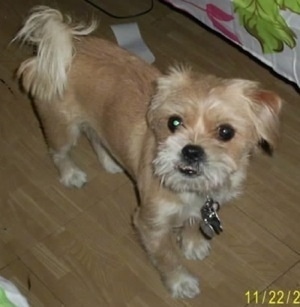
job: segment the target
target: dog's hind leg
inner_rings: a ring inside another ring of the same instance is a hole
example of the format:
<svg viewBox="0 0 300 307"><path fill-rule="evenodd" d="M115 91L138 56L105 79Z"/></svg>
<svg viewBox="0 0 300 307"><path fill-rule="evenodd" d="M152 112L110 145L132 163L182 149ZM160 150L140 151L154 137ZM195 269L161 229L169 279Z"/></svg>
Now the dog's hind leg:
<svg viewBox="0 0 300 307"><path fill-rule="evenodd" d="M64 185L68 187L74 187L79 188L83 186L87 181L87 177L85 173L79 169L76 165L72 160L70 156L70 152L72 148L76 143L77 139L79 135L79 128L75 127L69 127L69 131L65 131L65 140L64 144L60 144L60 146L57 146L59 142L57 142L61 137L61 135L58 139L51 137L51 141L48 135L47 139L50 145L50 153L55 164L59 171L60 175L60 182ZM60 130L60 135L62 132Z"/></svg>
<svg viewBox="0 0 300 307"><path fill-rule="evenodd" d="M101 143L101 142L95 131L91 129L85 129L85 132L97 156L100 163L107 172L112 173L118 173L123 171L122 169L117 163L111 156Z"/></svg>
<svg viewBox="0 0 300 307"><path fill-rule="evenodd" d="M99 160L104 169L108 172L114 174L114 173L118 173L123 171L122 169L114 160L109 154L103 146L99 143L93 143L93 147L97 154Z"/></svg>
<svg viewBox="0 0 300 307"><path fill-rule="evenodd" d="M45 106L42 102L37 109L41 120L45 135L53 161L57 168L60 174L60 182L67 187L72 187L81 188L87 181L87 175L82 171L78 167L72 160L70 156L70 151L76 144L81 132L79 124L74 121L68 120L66 116L58 110L51 108L51 105Z"/></svg>
<svg viewBox="0 0 300 307"><path fill-rule="evenodd" d="M76 142L75 138L77 137L77 133L76 128L73 128L73 131L70 131L70 138L66 144L60 148L54 149L50 146L50 153L52 156L54 162L60 173L60 182L64 185L68 187L74 187L79 188L83 186L87 181L87 175L81 170L76 165L72 160L70 156L70 151Z"/></svg>

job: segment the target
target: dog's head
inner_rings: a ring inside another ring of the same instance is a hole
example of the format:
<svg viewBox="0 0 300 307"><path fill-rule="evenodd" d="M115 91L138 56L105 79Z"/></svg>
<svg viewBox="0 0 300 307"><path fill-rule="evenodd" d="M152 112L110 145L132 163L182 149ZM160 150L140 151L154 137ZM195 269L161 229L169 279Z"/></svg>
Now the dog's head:
<svg viewBox="0 0 300 307"><path fill-rule="evenodd" d="M281 107L281 99L274 93L260 89L257 83L249 81L236 79L231 80L221 79L212 76L198 75L187 69L176 69L171 70L169 74L160 78L157 83L157 90L150 105L148 113L148 124L153 131L157 142L157 149L156 156L153 162L154 172L160 179L163 184L176 191L192 191L205 192L221 188L225 185L231 184L236 185L245 177L246 169L250 155L257 148L261 148L269 154L271 154L276 143L278 132L278 117Z"/></svg>

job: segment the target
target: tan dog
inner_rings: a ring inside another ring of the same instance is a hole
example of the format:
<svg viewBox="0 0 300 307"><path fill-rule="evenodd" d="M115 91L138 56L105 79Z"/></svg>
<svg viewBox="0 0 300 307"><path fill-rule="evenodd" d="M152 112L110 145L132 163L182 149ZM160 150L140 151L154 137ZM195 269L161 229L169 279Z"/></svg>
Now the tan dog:
<svg viewBox="0 0 300 307"><path fill-rule="evenodd" d="M95 37L81 37L92 32L96 27L96 23L74 25L69 17L63 16L59 11L46 7L35 7L15 39L37 46L37 55L22 63L18 71L24 88L32 97L41 120L54 162L60 173L62 183L69 187L80 187L86 183L86 176L70 158L69 154L82 131L89 138L104 168L111 173L125 170L136 183L141 203L134 217L134 224L140 235L141 241L154 265L158 269L165 284L174 297L193 297L199 293L198 279L185 269L180 260L177 244L187 259L202 259L208 255L210 248L209 241L202 237L199 228L200 223L212 234L222 230L214 205L223 204L239 194L250 156L260 146L270 154L275 144L278 130L278 117L281 107L281 99L272 92L261 90L255 82L237 79L229 80L194 73L189 69L173 68L164 76L157 69L112 43ZM209 203L213 204L208 215L201 209Z"/></svg>

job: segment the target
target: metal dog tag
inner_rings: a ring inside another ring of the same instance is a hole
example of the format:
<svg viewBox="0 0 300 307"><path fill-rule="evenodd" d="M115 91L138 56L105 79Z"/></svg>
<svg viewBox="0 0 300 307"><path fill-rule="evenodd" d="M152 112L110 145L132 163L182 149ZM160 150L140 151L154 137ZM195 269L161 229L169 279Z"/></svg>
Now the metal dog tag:
<svg viewBox="0 0 300 307"><path fill-rule="evenodd" d="M211 198L208 198L204 205L201 209L202 220L200 223L200 229L205 236L209 239L213 238L215 234L220 234L223 230L217 211L219 210L220 206L218 202L214 202Z"/></svg>
<svg viewBox="0 0 300 307"><path fill-rule="evenodd" d="M215 234L214 231L213 227L209 224L203 221L201 221L200 224L200 228L205 237L209 239L212 239Z"/></svg>

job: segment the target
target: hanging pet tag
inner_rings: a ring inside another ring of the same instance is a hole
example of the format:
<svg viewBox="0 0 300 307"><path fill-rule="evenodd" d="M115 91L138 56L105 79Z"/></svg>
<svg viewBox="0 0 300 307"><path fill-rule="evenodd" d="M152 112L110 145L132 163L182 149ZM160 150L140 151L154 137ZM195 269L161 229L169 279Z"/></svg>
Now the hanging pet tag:
<svg viewBox="0 0 300 307"><path fill-rule="evenodd" d="M208 198L204 205L201 209L202 220L200 223L200 229L205 236L209 239L213 238L215 234L220 234L223 230L217 211L218 211L220 206L218 202L214 202L211 198Z"/></svg>

